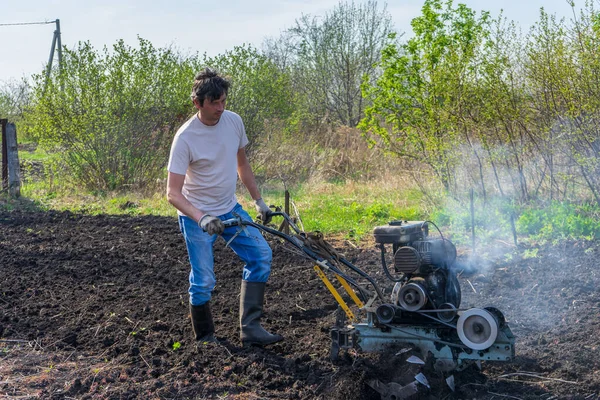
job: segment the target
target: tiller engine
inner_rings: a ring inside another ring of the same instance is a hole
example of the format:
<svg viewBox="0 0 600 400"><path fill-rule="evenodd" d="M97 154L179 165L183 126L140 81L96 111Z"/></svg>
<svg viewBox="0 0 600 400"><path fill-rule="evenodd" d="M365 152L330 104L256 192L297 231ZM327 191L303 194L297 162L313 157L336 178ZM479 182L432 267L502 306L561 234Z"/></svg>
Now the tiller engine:
<svg viewBox="0 0 600 400"><path fill-rule="evenodd" d="M457 254L455 246L445 238L433 223L426 221L409 222L405 221L392 221L387 225L374 228L374 237L381 254L382 267L388 283L382 291L383 284L376 282L373 277L351 263L333 249L319 233L305 233L298 228L285 212L276 211L272 216L281 216L297 233L290 235L264 225L238 219L225 221L226 227L250 225L283 239L295 246L315 262L315 270L339 304L344 313L339 313L336 324L331 331L331 358L337 359L340 350L353 348L365 352L382 352L393 346L417 349L424 359L431 360L435 370L442 371L460 370L472 362L483 361L511 361L515 355L515 339L501 312L493 307L460 309L461 292L454 264ZM336 277L348 296L342 296L327 276ZM344 298L350 299L355 303L363 317L359 320ZM386 253L391 248L394 269L389 268ZM431 225L438 231L434 238L429 235Z"/></svg>
<svg viewBox="0 0 600 400"><path fill-rule="evenodd" d="M435 361L434 365L437 370L446 371L464 368L469 362L481 360L508 361L515 357L514 337L501 312L494 307L460 309L461 289L453 266L457 255L455 246L440 233L436 238L429 238L429 227L433 223L422 221L413 222L401 221L392 221L387 225L374 228L375 241L380 249L382 266L386 276L394 285L388 302L365 308L367 320L344 327L335 327L332 332L334 347L343 348L353 346L367 352L381 351L393 344L406 345L418 348L424 357L431 356ZM392 248L394 277L386 264L386 246Z"/></svg>

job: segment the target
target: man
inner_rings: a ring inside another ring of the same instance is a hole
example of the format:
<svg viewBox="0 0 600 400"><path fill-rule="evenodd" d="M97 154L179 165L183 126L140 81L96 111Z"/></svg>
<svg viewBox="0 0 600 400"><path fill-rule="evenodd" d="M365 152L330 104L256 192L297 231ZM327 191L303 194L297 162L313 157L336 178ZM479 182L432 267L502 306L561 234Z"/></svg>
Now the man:
<svg viewBox="0 0 600 400"><path fill-rule="evenodd" d="M267 345L283 340L282 336L266 332L259 323L262 315L265 285L270 273L272 253L268 244L256 228L248 227L238 234L238 227L224 228L222 221L238 215L245 220L252 219L238 203L235 193L238 174L252 197L263 222L268 223L270 210L261 197L244 148L248 142L243 123L239 115L224 109L230 83L211 69L207 68L196 76L191 97L198 112L178 129L172 144L168 166L167 199L178 211L179 226L185 239L191 268L189 279L190 311L195 340L218 342L214 336L214 327L210 306L211 294L215 286L213 244L220 234L227 242L233 238L230 244L231 248L245 263L242 274L240 308L241 341L243 345Z"/></svg>

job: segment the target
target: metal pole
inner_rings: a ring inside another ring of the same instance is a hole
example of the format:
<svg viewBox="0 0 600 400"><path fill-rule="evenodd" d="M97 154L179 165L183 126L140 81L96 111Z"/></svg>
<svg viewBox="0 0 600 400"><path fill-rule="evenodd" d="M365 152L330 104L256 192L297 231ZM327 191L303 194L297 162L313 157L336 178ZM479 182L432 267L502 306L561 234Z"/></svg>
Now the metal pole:
<svg viewBox="0 0 600 400"><path fill-rule="evenodd" d="M59 69L61 66L62 56L60 36L60 23L58 19L54 21L56 24L56 29L54 32L53 39L46 72L46 84L50 77L54 55L55 50L58 42L59 64Z"/></svg>
<svg viewBox="0 0 600 400"><path fill-rule="evenodd" d="M516 230L514 213L511 209L510 214L510 220L513 237L514 244L517 248L518 244L517 232Z"/></svg>

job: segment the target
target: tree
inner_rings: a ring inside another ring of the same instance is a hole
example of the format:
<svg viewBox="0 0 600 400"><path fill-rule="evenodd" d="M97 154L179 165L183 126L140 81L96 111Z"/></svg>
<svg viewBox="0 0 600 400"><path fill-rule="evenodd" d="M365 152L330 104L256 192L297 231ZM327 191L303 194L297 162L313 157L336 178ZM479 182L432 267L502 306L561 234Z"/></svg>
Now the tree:
<svg viewBox="0 0 600 400"><path fill-rule="evenodd" d="M280 67L291 69L294 80L294 88L302 97L306 103L307 112L317 120L328 118L348 126L355 127L363 116L364 104L360 86L365 77L374 78L376 70L376 65L380 59L381 50L389 43L389 35L393 32L391 18L384 6L380 11L375 0L360 4L340 2L333 10L321 18L309 15L304 15L296 21L295 26L284 33L278 41L270 41L266 43L266 53L278 61Z"/></svg>
<svg viewBox="0 0 600 400"><path fill-rule="evenodd" d="M277 67L274 62L251 46L236 46L232 51L228 51L221 55L205 60L206 64L217 69L231 80L232 84L228 94L227 107L241 116L244 122L245 128L250 141L250 149L255 139L265 130L266 124L273 120L286 120L294 110L294 98L289 75Z"/></svg>
<svg viewBox="0 0 600 400"><path fill-rule="evenodd" d="M193 110L189 97L194 69L193 59L179 54L169 48L157 49L149 42L140 38L138 48L129 47L120 39L110 51L106 48L100 53L88 42L80 42L75 50L65 49L62 67L53 71L47 83L44 75L36 75L31 108L26 112L27 130L46 150L61 151L66 168L61 178L74 180L78 184L94 190L110 190L135 187L142 188L162 176L174 132Z"/></svg>
<svg viewBox="0 0 600 400"><path fill-rule="evenodd" d="M462 3L453 9L452 1L426 0L421 15L411 22L415 36L403 45L390 44L383 50L380 68L384 71L374 84L367 83L363 86L364 94L373 104L366 109L366 115L359 127L367 133L379 138L383 146L400 157L420 162L430 167L448 192L456 192L454 169L461 159L461 145L466 130L459 116L469 104L470 87L477 74L476 56L487 33L488 14L484 13L479 17Z"/></svg>
<svg viewBox="0 0 600 400"><path fill-rule="evenodd" d="M528 56L524 63L526 76L536 90L533 100L533 108L538 111L538 119L544 122L538 138L550 152L549 163L551 174L551 188L560 193L558 182L555 183L555 159L572 165L578 176L600 204L600 90L598 85L600 74L600 57L597 50L600 43L600 15L594 8L592 2L588 2L578 17L574 18L571 28L565 26L564 20L559 21L542 11L540 20L531 33L531 39L527 46ZM576 177L571 173L562 172L567 178L567 183ZM574 11L574 3L569 3Z"/></svg>
<svg viewBox="0 0 600 400"><path fill-rule="evenodd" d="M535 153L531 145L531 92L522 73L522 61L526 56L521 37L514 24L510 24L501 16L494 23L477 60L478 72L470 97L472 102L464 118L470 129L470 141L476 146L482 147L480 165L481 170L488 166L492 171L496 190L503 197L509 193L514 193L519 200L527 201L529 196L528 162ZM481 172L481 185L485 194L485 174Z"/></svg>
<svg viewBox="0 0 600 400"><path fill-rule="evenodd" d="M21 119L23 112L29 101L30 93L31 88L26 80L18 81L10 80L12 81L5 82L0 88L0 118L6 118L13 122L17 122Z"/></svg>

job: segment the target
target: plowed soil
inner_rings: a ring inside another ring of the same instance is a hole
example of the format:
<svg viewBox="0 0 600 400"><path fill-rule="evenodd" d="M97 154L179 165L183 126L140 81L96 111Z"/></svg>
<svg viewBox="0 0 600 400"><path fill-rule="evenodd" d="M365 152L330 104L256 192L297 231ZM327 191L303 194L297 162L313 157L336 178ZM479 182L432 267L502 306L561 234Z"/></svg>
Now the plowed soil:
<svg viewBox="0 0 600 400"><path fill-rule="evenodd" d="M0 211L0 398L83 399L379 399L380 395L366 383L376 378L384 383L412 381L420 371L429 381L414 398L433 399L600 399L600 245L592 242L569 242L517 250L505 243L498 243L499 249L481 249L479 262L459 273L464 307L495 306L503 312L516 338L516 358L513 362L487 363L458 372L442 374L406 361L413 352L391 351L381 354L358 353L354 350L341 351L339 360L331 362L329 330L335 323L337 304L313 270L311 263L277 240L270 240L274 255L272 274L267 287L264 326L285 336L284 342L265 348L243 348L239 342L238 307L242 264L220 239L215 251L217 282L212 305L219 344L198 344L192 340L187 295L188 263L184 243L175 218L78 215L66 212L44 212ZM378 250L368 242L358 248L340 239L331 243L357 265L383 281ZM451 375L455 382L454 392L445 382Z"/></svg>

